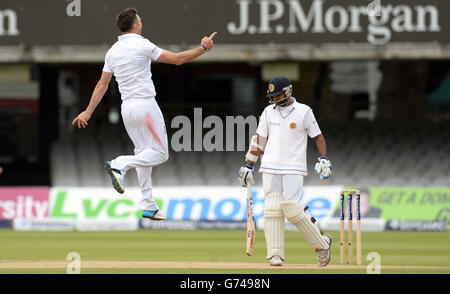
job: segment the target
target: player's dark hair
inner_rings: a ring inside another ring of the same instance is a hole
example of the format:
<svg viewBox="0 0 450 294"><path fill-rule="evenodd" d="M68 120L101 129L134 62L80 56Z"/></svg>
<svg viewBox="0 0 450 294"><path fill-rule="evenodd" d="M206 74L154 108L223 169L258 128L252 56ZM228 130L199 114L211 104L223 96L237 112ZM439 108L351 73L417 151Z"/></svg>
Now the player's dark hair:
<svg viewBox="0 0 450 294"><path fill-rule="evenodd" d="M136 20L137 10L134 8L128 8L123 11L117 14L116 18L116 22L118 27L121 32L128 32L132 29L132 25L134 24Z"/></svg>

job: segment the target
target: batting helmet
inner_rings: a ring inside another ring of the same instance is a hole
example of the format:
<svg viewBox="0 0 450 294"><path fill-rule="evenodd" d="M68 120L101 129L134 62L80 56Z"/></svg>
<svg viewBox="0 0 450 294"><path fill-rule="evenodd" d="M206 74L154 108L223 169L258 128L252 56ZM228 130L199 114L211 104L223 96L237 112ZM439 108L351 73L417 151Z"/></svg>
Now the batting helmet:
<svg viewBox="0 0 450 294"><path fill-rule="evenodd" d="M282 106L288 102L292 94L292 84L290 80L285 77L281 76L277 76L270 80L269 83L266 97L269 97L269 103L273 104L274 103L278 104L276 105L278 106ZM285 93L285 98L281 100L277 101L273 101L273 97L278 95L282 93Z"/></svg>

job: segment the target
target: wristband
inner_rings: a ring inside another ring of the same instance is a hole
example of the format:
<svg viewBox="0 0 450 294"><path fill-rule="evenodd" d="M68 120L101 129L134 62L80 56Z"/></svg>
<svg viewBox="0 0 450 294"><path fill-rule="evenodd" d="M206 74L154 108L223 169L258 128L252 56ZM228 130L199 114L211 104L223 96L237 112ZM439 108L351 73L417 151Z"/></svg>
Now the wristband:
<svg viewBox="0 0 450 294"><path fill-rule="evenodd" d="M204 45L202 44L200 45L204 51L205 52L207 52L207 47Z"/></svg>
<svg viewBox="0 0 450 294"><path fill-rule="evenodd" d="M248 164L250 163L246 163L246 167L250 169L253 169L254 167L255 166Z"/></svg>

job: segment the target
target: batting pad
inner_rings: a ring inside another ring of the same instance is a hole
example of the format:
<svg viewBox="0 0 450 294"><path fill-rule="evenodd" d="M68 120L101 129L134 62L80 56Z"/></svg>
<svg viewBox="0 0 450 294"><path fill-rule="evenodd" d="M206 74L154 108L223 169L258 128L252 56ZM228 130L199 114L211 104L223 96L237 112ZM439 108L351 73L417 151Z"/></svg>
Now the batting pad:
<svg viewBox="0 0 450 294"><path fill-rule="evenodd" d="M271 193L265 196L264 209L264 228L267 247L267 254L266 258L269 259L278 254L283 261L285 259L284 248L285 223L283 211L280 206L282 199L282 195L275 193Z"/></svg>
<svg viewBox="0 0 450 294"><path fill-rule="evenodd" d="M295 202L289 201L284 201L280 203L280 204L285 216L289 222L296 226L297 230L301 233L309 244L315 249L328 249L329 246L321 234L318 228L311 220L309 216L299 204Z"/></svg>

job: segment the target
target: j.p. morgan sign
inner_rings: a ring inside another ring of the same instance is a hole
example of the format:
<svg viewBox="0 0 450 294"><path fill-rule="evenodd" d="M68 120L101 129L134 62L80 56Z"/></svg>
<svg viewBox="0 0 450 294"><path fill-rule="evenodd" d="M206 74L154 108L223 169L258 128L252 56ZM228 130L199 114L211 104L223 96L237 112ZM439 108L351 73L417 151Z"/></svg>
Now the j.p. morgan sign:
<svg viewBox="0 0 450 294"><path fill-rule="evenodd" d="M393 33L412 33L417 32L424 33L429 32L438 33L442 31L439 21L440 17L438 7L431 1L423 5L414 5L412 1L398 1L374 0L370 2L358 1L337 1L315 0L311 1L289 0L237 0L239 22L230 22L227 26L228 32L235 35L244 34L257 34L298 35L307 33L318 34L331 34L340 35L347 34L346 38L355 35L365 34L368 42L375 45L383 45L391 40ZM250 11L259 11L259 22L250 16Z"/></svg>
<svg viewBox="0 0 450 294"><path fill-rule="evenodd" d="M382 45L394 42L433 42L450 43L450 0L209 0L172 0L158 1L136 0L132 1L116 0L69 0L65 1L43 0L36 1L20 0L1 0L0 9L0 45L92 45L111 44L115 42L119 33L114 20L116 13L129 6L135 6L142 18L143 26L143 35L159 45L198 44L201 37L217 30L216 44L242 44L255 45L272 43L277 44L365 43L376 45Z"/></svg>

